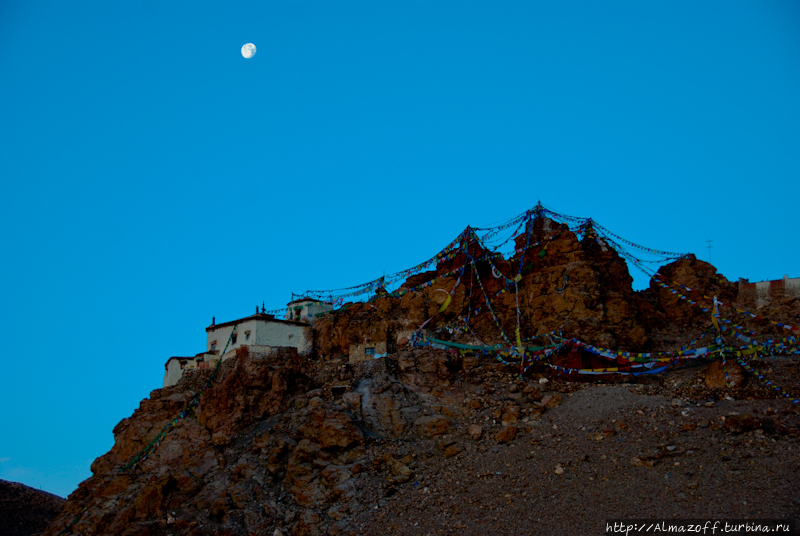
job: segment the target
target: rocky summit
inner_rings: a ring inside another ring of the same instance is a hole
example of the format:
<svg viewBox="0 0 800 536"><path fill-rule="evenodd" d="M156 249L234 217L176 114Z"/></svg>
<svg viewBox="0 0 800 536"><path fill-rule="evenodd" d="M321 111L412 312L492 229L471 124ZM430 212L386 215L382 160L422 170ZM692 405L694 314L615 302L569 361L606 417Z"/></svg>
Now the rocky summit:
<svg viewBox="0 0 800 536"><path fill-rule="evenodd" d="M798 298L777 298L734 324L709 314L711 295L736 309L737 287L708 264L688 255L661 268L647 290L634 293L625 262L613 248L586 231L581 238L566 226L540 216L529 221L509 259L489 252L473 241L438 263L435 270L411 275L398 292L382 293L365 303L352 303L313 319L314 349L307 357L288 347L268 355L252 354L245 345L216 370L188 370L177 385L153 391L133 414L116 425L114 447L92 465L93 476L80 485L44 534L190 535L485 534L601 534L607 520L630 518L800 519L800 413L786 393L800 394L800 371L791 340L768 355L749 350L747 361L708 359L712 353L669 363L669 370L657 375L618 375L592 371L608 365L609 351L673 351L700 340L717 318L723 323L706 341L736 333L785 334L786 328L765 319L773 312L784 322L800 319ZM545 344L570 339L578 341L527 365L500 360L475 347L512 346L538 338ZM349 346L366 341L388 341L387 354L361 362L348 359ZM606 350L604 355L585 351L588 344Z"/></svg>

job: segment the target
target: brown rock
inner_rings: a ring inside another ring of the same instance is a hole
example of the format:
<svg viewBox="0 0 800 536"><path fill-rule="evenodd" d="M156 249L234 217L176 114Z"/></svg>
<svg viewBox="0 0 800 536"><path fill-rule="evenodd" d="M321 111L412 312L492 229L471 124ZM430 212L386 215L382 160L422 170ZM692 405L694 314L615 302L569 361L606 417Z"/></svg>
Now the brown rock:
<svg viewBox="0 0 800 536"><path fill-rule="evenodd" d="M448 432L451 426L451 420L444 416L436 414L438 415L423 416L416 419L413 426L416 434L422 437L432 437L443 434Z"/></svg>
<svg viewBox="0 0 800 536"><path fill-rule="evenodd" d="M725 428L729 433L739 434L760 428L761 424L757 419L750 415L745 414L743 415L736 415L727 417L724 423Z"/></svg>
<svg viewBox="0 0 800 536"><path fill-rule="evenodd" d="M711 363L706 370L705 383L708 388L715 389L721 389L726 388L728 383L733 387L740 387L744 381L744 376L742 367L733 360L729 358L724 367L721 360ZM726 380L726 369L727 371L727 383Z"/></svg>
<svg viewBox="0 0 800 536"><path fill-rule="evenodd" d="M307 510L301 515L297 524L292 532L294 536L310 536L318 533L315 529L321 522L320 516L312 510Z"/></svg>
<svg viewBox="0 0 800 536"><path fill-rule="evenodd" d="M658 272L666 282L674 287L676 283L690 288L695 292L691 293L694 300L698 295L711 296L717 295L721 301L728 303L736 299L737 291L737 284L729 281L720 274L713 265L698 259L693 255L688 256L661 267ZM653 318L646 309L644 320L652 324L658 324L665 323L669 324L694 327L708 322L709 314L687 304L685 299L658 285L657 280L653 279L650 283L650 288L645 291L645 296L652 296L657 304L658 312Z"/></svg>
<svg viewBox="0 0 800 536"><path fill-rule="evenodd" d="M304 437L311 440L322 448L333 447L349 447L363 444L364 438L362 433L349 416L343 413L319 407L309 412L306 421L297 429Z"/></svg>
<svg viewBox="0 0 800 536"><path fill-rule="evenodd" d="M500 419L503 426L511 425L516 424L519 418L520 412L520 408L517 406L510 406L505 409L502 414Z"/></svg>
<svg viewBox="0 0 800 536"><path fill-rule="evenodd" d="M413 472L407 465L391 456L389 456L386 461L386 464L393 476L409 476L413 474Z"/></svg>
<svg viewBox="0 0 800 536"><path fill-rule="evenodd" d="M496 438L497 442L502 443L507 443L511 441L515 438L517 432L517 428L512 425L507 425L497 434Z"/></svg>
<svg viewBox="0 0 800 536"><path fill-rule="evenodd" d="M529 416L536 417L541 416L544 412L546 407L542 406L537 406L539 405L535 406L529 410Z"/></svg>
<svg viewBox="0 0 800 536"><path fill-rule="evenodd" d="M467 433L470 438L475 441L480 440L482 436L483 430L481 426L476 424L473 424L468 428Z"/></svg>
<svg viewBox="0 0 800 536"><path fill-rule="evenodd" d="M542 395L537 386L533 384L529 384L523 389L522 393L528 395L535 400L541 400Z"/></svg>
<svg viewBox="0 0 800 536"><path fill-rule="evenodd" d="M555 394L553 395L548 395L544 396L541 400L542 405L548 408L553 408L559 405L562 401L561 395Z"/></svg>
<svg viewBox="0 0 800 536"><path fill-rule="evenodd" d="M602 441L607 438L612 436L616 433L615 432L614 430L607 429L593 436L594 441Z"/></svg>
<svg viewBox="0 0 800 536"><path fill-rule="evenodd" d="M415 406L417 400L407 395L398 388L398 393L394 392L397 384L392 382L379 380L367 380L365 387L369 387L369 404L361 404L365 422L370 429L382 436L399 437L406 433L415 419L419 414L419 408Z"/></svg>
<svg viewBox="0 0 800 536"><path fill-rule="evenodd" d="M342 397L343 402L347 405L350 410L358 414L362 413L361 412L361 407L362 393L354 392L346 392Z"/></svg>
<svg viewBox="0 0 800 536"><path fill-rule="evenodd" d="M444 451L444 456L449 458L454 456L462 452L463 448L457 445L457 444L454 444L447 446Z"/></svg>

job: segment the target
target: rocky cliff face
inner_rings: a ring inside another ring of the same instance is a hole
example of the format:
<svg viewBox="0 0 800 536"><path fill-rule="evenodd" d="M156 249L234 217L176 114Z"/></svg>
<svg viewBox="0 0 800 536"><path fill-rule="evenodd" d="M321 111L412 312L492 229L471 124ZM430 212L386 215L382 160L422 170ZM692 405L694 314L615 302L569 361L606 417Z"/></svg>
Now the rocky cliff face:
<svg viewBox="0 0 800 536"><path fill-rule="evenodd" d="M183 411L209 372L192 372L175 387L157 390L134 413L115 428L115 446L92 465L94 476L81 484L47 534L59 534L63 529L79 534L273 534L277 528L279 534L318 534L322 525L346 527L346 514L364 510L357 497L360 490L373 485L380 496L387 478L374 472L375 457L366 455L368 442L407 437L436 437L451 431L452 418L463 413L463 395L444 392L455 378L450 357L441 352L417 350L402 353L387 361L369 362L356 371L347 366L343 373L338 362L317 363L300 359L289 351L266 359L250 357L246 351L224 364L219 383L206 392L197 410L178 423L155 452L134 470L124 471L121 467L149 442L166 424ZM406 483L413 474L405 461L385 458L376 462L388 472L389 483ZM353 387L338 404L330 402L330 385L340 382L343 374Z"/></svg>

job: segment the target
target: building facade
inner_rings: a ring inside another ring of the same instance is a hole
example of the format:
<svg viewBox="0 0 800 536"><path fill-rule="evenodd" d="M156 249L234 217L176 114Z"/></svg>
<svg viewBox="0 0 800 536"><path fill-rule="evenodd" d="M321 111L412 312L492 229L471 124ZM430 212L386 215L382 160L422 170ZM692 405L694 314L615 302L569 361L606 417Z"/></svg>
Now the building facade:
<svg viewBox="0 0 800 536"><path fill-rule="evenodd" d="M737 301L740 306L753 307L760 307L767 304L772 300L800 296L800 278L790 278L786 274L782 279L776 280L756 282L751 282L747 279L739 278L738 287Z"/></svg>
<svg viewBox="0 0 800 536"><path fill-rule="evenodd" d="M206 328L206 350L193 357L171 357L165 365L165 374L163 387L169 387L178 383L186 370L212 368L220 359L224 360L234 356L237 349L246 345L252 355L269 355L279 348L295 348L300 355L308 355L313 349L312 327L308 321L301 321L278 319L269 314L258 313L252 316L220 324L213 323Z"/></svg>
<svg viewBox="0 0 800 536"><path fill-rule="evenodd" d="M333 310L333 306L322 301L310 298L301 298L288 303L285 319L297 321L311 321L319 315Z"/></svg>

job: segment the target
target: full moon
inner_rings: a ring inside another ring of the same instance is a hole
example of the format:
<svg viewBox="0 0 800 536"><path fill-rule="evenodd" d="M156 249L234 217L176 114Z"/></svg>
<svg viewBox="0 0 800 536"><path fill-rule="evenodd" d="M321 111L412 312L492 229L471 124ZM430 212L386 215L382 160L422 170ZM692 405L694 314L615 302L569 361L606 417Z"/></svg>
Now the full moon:
<svg viewBox="0 0 800 536"><path fill-rule="evenodd" d="M256 46L252 43L248 43L243 45L241 51L242 56L247 59L252 58L256 53Z"/></svg>

